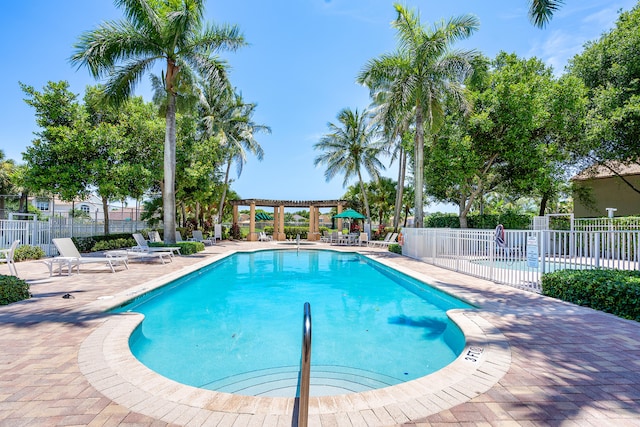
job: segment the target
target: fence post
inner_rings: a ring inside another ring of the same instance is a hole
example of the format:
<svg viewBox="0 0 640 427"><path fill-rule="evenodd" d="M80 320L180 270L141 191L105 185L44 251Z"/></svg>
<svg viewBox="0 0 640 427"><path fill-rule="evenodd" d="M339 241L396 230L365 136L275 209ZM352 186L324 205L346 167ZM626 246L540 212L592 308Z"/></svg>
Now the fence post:
<svg viewBox="0 0 640 427"><path fill-rule="evenodd" d="M594 236L595 238L595 252L594 256L595 260L595 267L599 269L600 263L600 232L596 232Z"/></svg>

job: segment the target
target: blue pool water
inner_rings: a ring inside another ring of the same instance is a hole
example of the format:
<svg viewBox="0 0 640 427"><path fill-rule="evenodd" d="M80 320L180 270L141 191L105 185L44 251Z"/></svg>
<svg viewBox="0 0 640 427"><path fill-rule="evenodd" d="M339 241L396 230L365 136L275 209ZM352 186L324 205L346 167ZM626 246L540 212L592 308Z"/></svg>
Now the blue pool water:
<svg viewBox="0 0 640 427"><path fill-rule="evenodd" d="M471 306L409 277L357 254L317 250L274 250L251 253L239 253L224 259L121 307L117 311L143 312L145 319L130 339L131 350L139 360L153 370L176 381L197 387L246 395L295 396L301 351L303 306L306 301L311 304L312 324L311 395L323 395L362 391L396 384L432 373L453 361L464 348L464 335L445 315L446 310Z"/></svg>

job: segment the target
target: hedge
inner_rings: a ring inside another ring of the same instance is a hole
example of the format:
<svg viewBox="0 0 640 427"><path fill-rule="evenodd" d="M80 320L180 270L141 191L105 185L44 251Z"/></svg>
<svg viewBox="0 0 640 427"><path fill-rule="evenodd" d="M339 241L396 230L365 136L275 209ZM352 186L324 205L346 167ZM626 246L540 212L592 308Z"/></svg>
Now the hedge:
<svg viewBox="0 0 640 427"><path fill-rule="evenodd" d="M543 275L541 281L543 294L579 305L610 313L623 318L640 321L640 271L595 269L597 270L561 270Z"/></svg>
<svg viewBox="0 0 640 427"><path fill-rule="evenodd" d="M517 214L512 212L506 212L498 215L492 214L472 214L467 217L468 227L472 229L494 229L498 224L502 224L507 229L525 230L530 228L532 216L528 215ZM438 213L429 215L424 218L424 228L460 228L459 216L455 214L445 214Z"/></svg>
<svg viewBox="0 0 640 427"><path fill-rule="evenodd" d="M26 281L13 276L0 275L0 305L5 305L30 298L29 285Z"/></svg>
<svg viewBox="0 0 640 427"><path fill-rule="evenodd" d="M178 242L174 244L166 244L157 242L153 242L149 243L149 247L180 247L180 251L181 255L190 255L205 250L204 243L200 242L192 241L186 241L182 242Z"/></svg>

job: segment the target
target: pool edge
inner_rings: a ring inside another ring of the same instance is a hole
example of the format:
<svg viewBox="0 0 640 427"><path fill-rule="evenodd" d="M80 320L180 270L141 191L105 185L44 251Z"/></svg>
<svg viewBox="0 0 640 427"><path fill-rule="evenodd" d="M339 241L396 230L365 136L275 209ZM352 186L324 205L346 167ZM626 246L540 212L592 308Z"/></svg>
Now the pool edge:
<svg viewBox="0 0 640 427"><path fill-rule="evenodd" d="M144 316L138 314L119 314L110 317L82 343L78 357L81 372L96 389L115 402L135 411L170 423L185 424L226 419L239 416L252 418L283 417L290 420L294 414L295 399L240 396L200 389L175 382L159 375L143 365L131 354L128 345L129 336ZM377 425L388 425L425 417L468 401L491 388L508 370L511 363L511 352L506 338L476 310L454 309L447 313L463 332L466 342L463 352L455 361L435 373L395 386L360 393L310 398L309 418L331 417L336 420L353 412L373 411L377 414L386 414L389 421ZM94 302L105 310L120 304L119 300L126 298L130 299L155 287L162 286L176 278L231 255L226 253L159 279L132 288L110 300ZM386 259L383 263L406 274L408 270ZM429 280L429 284L458 298L465 299ZM426 281L420 274L413 272L410 276Z"/></svg>

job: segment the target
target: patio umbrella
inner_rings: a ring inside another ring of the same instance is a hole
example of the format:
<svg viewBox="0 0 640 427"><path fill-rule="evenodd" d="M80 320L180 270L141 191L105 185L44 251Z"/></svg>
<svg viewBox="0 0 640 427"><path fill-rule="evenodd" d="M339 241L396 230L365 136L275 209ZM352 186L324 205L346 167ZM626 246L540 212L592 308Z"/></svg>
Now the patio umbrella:
<svg viewBox="0 0 640 427"><path fill-rule="evenodd" d="M366 219L366 216L352 209L347 209L341 213L334 216L332 217L335 218L339 218L358 219Z"/></svg>
<svg viewBox="0 0 640 427"><path fill-rule="evenodd" d="M349 225L348 229L351 230L351 220L359 219L363 220L367 217L358 212L352 209L348 209L338 214L332 217L335 218L349 219Z"/></svg>
<svg viewBox="0 0 640 427"><path fill-rule="evenodd" d="M266 213L260 212L259 212L255 214L255 220L265 221L269 220L273 220L274 218L270 215Z"/></svg>

